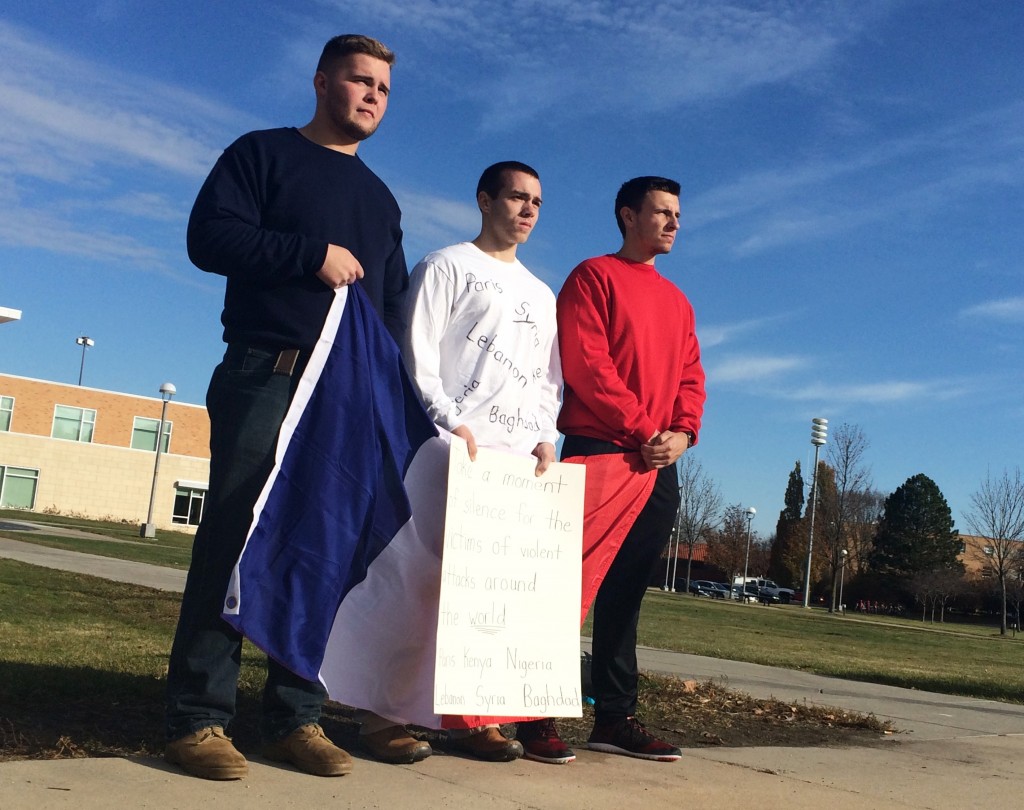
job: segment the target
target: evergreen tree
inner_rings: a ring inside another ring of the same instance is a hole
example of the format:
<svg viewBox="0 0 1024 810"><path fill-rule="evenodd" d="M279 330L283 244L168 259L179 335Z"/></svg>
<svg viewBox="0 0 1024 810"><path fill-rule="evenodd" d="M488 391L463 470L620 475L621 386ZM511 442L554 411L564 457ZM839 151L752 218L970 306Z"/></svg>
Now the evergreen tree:
<svg viewBox="0 0 1024 810"><path fill-rule="evenodd" d="M801 517L804 503L804 484L798 459L794 468L790 473L784 499L784 507L778 519L775 536L771 545L768 573L771 578L783 585L791 585L796 582L799 569L792 571L788 562L792 556L792 549L799 545L804 534Z"/></svg>
<svg viewBox="0 0 1024 810"><path fill-rule="evenodd" d="M935 482L921 473L910 478L886 499L870 559L871 570L888 584L907 594L914 575L939 571L963 571L959 558L960 542L948 504Z"/></svg>
<svg viewBox="0 0 1024 810"><path fill-rule="evenodd" d="M780 514L780 520L799 520L803 511L804 499L804 482L802 477L800 461L797 460L793 469L790 474L784 498L784 508Z"/></svg>

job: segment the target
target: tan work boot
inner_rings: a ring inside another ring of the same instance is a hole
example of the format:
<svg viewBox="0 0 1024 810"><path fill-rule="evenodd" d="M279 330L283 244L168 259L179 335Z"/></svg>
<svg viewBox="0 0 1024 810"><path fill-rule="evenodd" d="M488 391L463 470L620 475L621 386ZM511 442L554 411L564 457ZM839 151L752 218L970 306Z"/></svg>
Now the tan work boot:
<svg viewBox="0 0 1024 810"><path fill-rule="evenodd" d="M282 739L265 746L262 753L265 758L274 761L290 763L304 772L320 776L341 776L349 773L352 769L352 761L348 753L331 742L318 724L307 724L297 729Z"/></svg>
<svg viewBox="0 0 1024 810"><path fill-rule="evenodd" d="M248 774L248 764L243 755L239 753L220 725L201 729L194 733L167 743L164 756L166 761L178 765L189 774L202 778L214 780L231 780L243 778Z"/></svg>
<svg viewBox="0 0 1024 810"><path fill-rule="evenodd" d="M449 735L449 743L452 748L462 752L468 753L482 760L496 762L508 762L517 759L523 755L524 751L522 744L518 741L505 738L498 728L488 727L481 731L465 736L456 737Z"/></svg>
<svg viewBox="0 0 1024 810"><path fill-rule="evenodd" d="M360 740L365 748L378 760L392 764L411 764L420 761L432 755L432 748L428 742L414 739L402 725L392 725L375 732L360 735Z"/></svg>

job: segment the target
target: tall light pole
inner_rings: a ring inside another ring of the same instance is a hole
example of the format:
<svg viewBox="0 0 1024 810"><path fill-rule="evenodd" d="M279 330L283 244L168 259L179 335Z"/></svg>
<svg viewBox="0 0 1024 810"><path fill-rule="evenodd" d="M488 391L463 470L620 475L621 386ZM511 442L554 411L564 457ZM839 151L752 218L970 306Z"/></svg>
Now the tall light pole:
<svg viewBox="0 0 1024 810"><path fill-rule="evenodd" d="M141 527L140 536L144 538L155 538L155 525L153 521L154 506L158 475L162 450L164 428L168 403L176 392L176 388L171 382L165 382L159 389L163 401L160 420L157 435L155 460L147 520Z"/></svg>
<svg viewBox="0 0 1024 810"><path fill-rule="evenodd" d="M682 514L682 503L677 511L676 527L674 548L675 550L672 556L672 579L670 588L672 593L676 592L677 572L681 530Z"/></svg>
<svg viewBox="0 0 1024 810"><path fill-rule="evenodd" d="M679 512L677 512L677 529L674 542L672 534L669 535L666 553L666 567L664 584L662 590L666 592L675 591L675 574L673 570L673 558L678 556L678 534ZM672 553L675 548L675 554ZM671 586L670 583L670 575L671 577Z"/></svg>
<svg viewBox="0 0 1024 810"><path fill-rule="evenodd" d="M83 336L76 337L76 343L82 347L82 353L78 383L80 387L82 384L86 350L95 345L95 341L87 336Z"/></svg>
<svg viewBox="0 0 1024 810"><path fill-rule="evenodd" d="M743 577L741 588L741 603L747 604L747 596L746 587L748 570L751 533L751 522L756 513L755 507L749 507L745 510L747 522L747 527L746 548Z"/></svg>
<svg viewBox="0 0 1024 810"><path fill-rule="evenodd" d="M808 609L810 602L810 590L815 510L816 505L818 461L820 447L826 443L828 419L823 418L812 418L811 443L815 446L814 465L811 492L811 511L807 554L805 572L804 595L803 606Z"/></svg>
<svg viewBox="0 0 1024 810"><path fill-rule="evenodd" d="M666 564L665 581L663 587L663 591L676 593L676 588L675 588L677 569L682 517L682 499L677 510L674 541L671 534L669 538L668 547L666 558ZM677 472L677 487L679 484L679 466L677 462L676 468ZM670 570L671 572L671 585L670 582Z"/></svg>
<svg viewBox="0 0 1024 810"><path fill-rule="evenodd" d="M841 552L841 566L840 577L839 600L839 608L840 614L845 615L845 611L843 607L843 588L845 572L848 556L848 550L844 548Z"/></svg>

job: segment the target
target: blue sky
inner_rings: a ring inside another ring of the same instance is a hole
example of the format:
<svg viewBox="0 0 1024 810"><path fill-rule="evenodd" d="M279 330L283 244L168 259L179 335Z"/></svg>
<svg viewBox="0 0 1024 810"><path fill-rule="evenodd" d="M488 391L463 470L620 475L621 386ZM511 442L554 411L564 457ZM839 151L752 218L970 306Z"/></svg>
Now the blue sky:
<svg viewBox="0 0 1024 810"><path fill-rule="evenodd" d="M887 494L917 472L935 479L958 521L984 474L1020 465L1024 443L1024 58L1024 3L1016 1L855 0L755 2L588 0L523 0L513 5L471 0L328 0L177 2L16 0L0 10L0 306L23 310L22 321L0 325L0 372L77 383L82 333L97 341L84 362L88 386L155 396L162 381L175 382L180 400L199 404L221 351L222 280L191 267L184 250L184 227L195 194L222 148L248 129L307 123L313 108L312 73L324 40L339 32L377 35L398 53L388 114L359 154L392 188L403 207L407 260L476 234L475 183L483 167L499 159L521 159L540 170L545 203L537 229L519 257L556 290L578 261L619 247L611 203L621 181L640 174L665 174L682 182L682 237L657 266L687 293L696 309L710 393L698 456L729 502L758 508L754 529L771 534L794 460L810 468L809 424L814 415L859 426L870 442L866 457L876 487Z"/></svg>

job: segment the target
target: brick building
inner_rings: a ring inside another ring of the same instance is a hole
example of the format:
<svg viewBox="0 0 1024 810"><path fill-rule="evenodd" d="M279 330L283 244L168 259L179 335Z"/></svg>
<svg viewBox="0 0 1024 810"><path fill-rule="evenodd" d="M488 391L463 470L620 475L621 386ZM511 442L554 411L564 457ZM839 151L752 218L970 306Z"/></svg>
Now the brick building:
<svg viewBox="0 0 1024 810"><path fill-rule="evenodd" d="M163 402L159 397L144 397L10 375L0 374L0 507L143 523L147 516L154 473L156 444ZM209 422L205 407L172 401L168 403L155 497L153 522L158 527L193 531L200 518L209 478Z"/></svg>
<svg viewBox="0 0 1024 810"><path fill-rule="evenodd" d="M986 537L967 535L960 533L959 537L961 544L960 560L963 564L966 578L976 581L996 581L997 552L995 542ZM1004 563L1011 578L1020 579L1024 578L1024 542L1013 542L1004 551ZM1016 553L1012 552L1016 547Z"/></svg>

